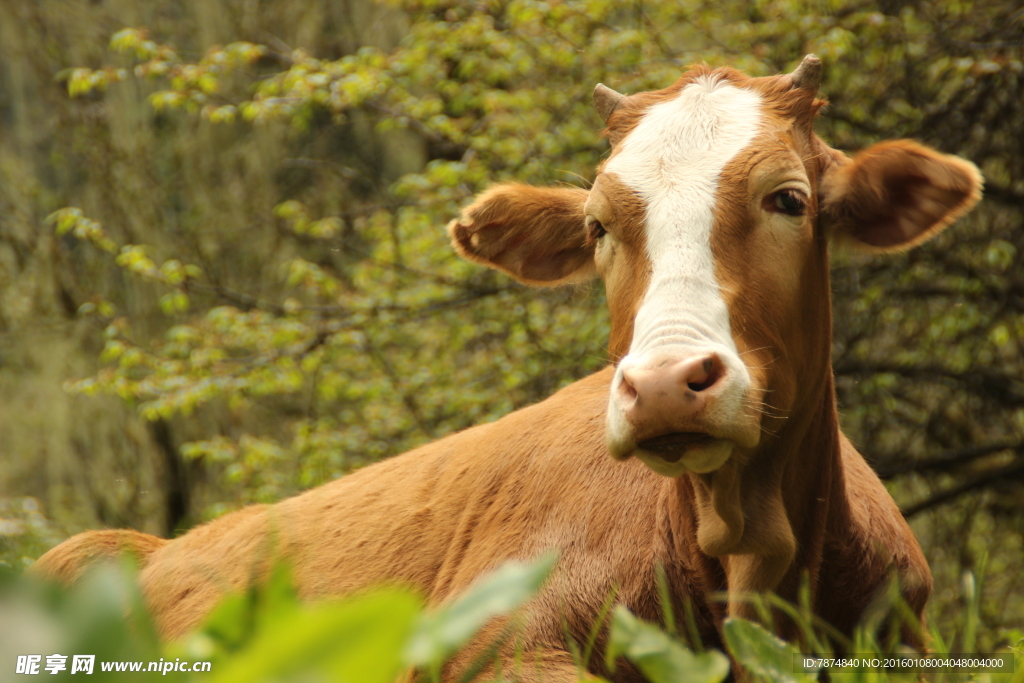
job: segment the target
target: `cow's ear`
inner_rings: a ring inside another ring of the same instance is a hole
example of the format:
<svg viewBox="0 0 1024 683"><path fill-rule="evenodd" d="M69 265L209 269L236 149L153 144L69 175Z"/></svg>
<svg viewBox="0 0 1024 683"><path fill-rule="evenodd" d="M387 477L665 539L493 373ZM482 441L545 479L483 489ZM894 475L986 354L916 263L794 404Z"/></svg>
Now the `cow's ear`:
<svg viewBox="0 0 1024 683"><path fill-rule="evenodd" d="M833 150L827 150L828 163L821 184L821 210L836 240L852 244L858 250L872 252L896 252L911 248L933 237L972 207L981 198L982 178L974 164L957 157L944 154L909 140L896 140L876 144L862 151L851 159Z"/></svg>
<svg viewBox="0 0 1024 683"><path fill-rule="evenodd" d="M517 184L506 184L493 187L483 193L454 220L447 226L455 250L465 258L505 272L523 283L541 286L551 286L583 280L595 276L594 245L587 243L583 208L589 193L585 190L574 188L540 188Z"/></svg>

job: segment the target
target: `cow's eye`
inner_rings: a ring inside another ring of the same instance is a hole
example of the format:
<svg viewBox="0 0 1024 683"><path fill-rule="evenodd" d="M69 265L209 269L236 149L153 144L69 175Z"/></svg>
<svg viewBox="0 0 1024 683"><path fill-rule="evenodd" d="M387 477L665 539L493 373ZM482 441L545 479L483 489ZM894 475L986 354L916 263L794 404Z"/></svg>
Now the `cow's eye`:
<svg viewBox="0 0 1024 683"><path fill-rule="evenodd" d="M794 216L801 216L805 214L806 208L806 204L803 198L798 192L791 190L781 190L770 197L771 202L770 207L772 210Z"/></svg>
<svg viewBox="0 0 1024 683"><path fill-rule="evenodd" d="M602 223L591 215L587 215L585 221L588 242L593 242L604 236L607 232Z"/></svg>

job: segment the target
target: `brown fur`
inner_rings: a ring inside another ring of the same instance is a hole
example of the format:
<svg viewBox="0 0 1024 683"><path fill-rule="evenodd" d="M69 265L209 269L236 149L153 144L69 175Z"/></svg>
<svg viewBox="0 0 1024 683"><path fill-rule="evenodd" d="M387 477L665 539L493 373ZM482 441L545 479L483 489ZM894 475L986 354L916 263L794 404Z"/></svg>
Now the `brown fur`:
<svg viewBox="0 0 1024 683"><path fill-rule="evenodd" d="M859 243L864 250L878 252L907 250L928 240L966 212L980 199L982 179L974 164L948 155L942 155L913 141L898 140L876 144L830 175L824 190L827 196L823 209L832 215L836 230Z"/></svg>
<svg viewBox="0 0 1024 683"><path fill-rule="evenodd" d="M165 545L169 541L147 534L132 530L101 530L82 533L59 545L60 553L51 552L44 555L46 562L40 565L37 561L32 570L65 585L72 585L78 582L87 568L94 564L128 555L141 566L145 565L152 553Z"/></svg>
<svg viewBox="0 0 1024 683"><path fill-rule="evenodd" d="M521 635L500 653L505 674L516 671L520 681L576 681L568 638L583 643L609 593L642 618L658 621L664 610L657 588L656 567L664 567L675 614L691 609L704 645L721 647L720 627L726 613L745 614L744 592L765 589L796 602L800 583L807 580L815 613L847 634L896 576L913 611L920 616L932 579L914 536L878 478L839 430L830 365L830 312L826 231L832 228L863 235L850 210L817 212L819 187L827 207L850 206L877 174L907 163L905 154L852 163L812 135L809 123L820 104L806 93L790 93L782 79L748 79L737 72L721 69L720 76L764 92L772 105L763 137L724 170L713 248L738 347L771 405L750 405L765 432L756 448L740 450L716 472L668 479L653 473L635 459L615 463L603 444L612 367L574 384L539 404L407 453L272 506L247 508L204 525L169 543L135 534L135 546L147 548L140 584L165 639L177 638L197 625L224 594L262 581L274 556L291 561L300 593L307 598L343 594L383 581L406 583L425 591L431 604L443 603L503 561L558 549L561 557L550 583L528 608ZM598 270L606 282L612 315L611 356L615 360L629 348L633 320L649 276L643 241L643 205L613 177L600 176L592 191L501 185L485 193L448 227L459 253L533 283L571 282ZM805 173L812 190L808 212L780 247L759 199L772 189L758 184L779 169ZM92 556L111 554L88 550L106 531L73 538L38 560L34 572L63 579L77 575ZM610 117L609 137L621 141L649 105L677 92L692 74L665 91L626 97ZM933 234L967 206L962 199L942 211L912 210L907 220L927 223L915 235ZM453 679L507 622L493 622L446 670L445 681ZM618 683L643 679L625 664L613 674L603 666L604 632L586 669ZM913 169L903 192L936 201L930 180L946 173ZM587 240L584 212L598 215L612 239ZM920 646L920 634L909 624L903 640ZM925 149L927 160L947 169L943 156ZM977 176L968 179L968 197L977 196ZM728 594L728 607L715 600L716 591ZM792 637L792 624L781 621L779 630ZM515 648L524 648L519 667Z"/></svg>
<svg viewBox="0 0 1024 683"><path fill-rule="evenodd" d="M560 188L537 188L519 184L509 184L494 187L482 194L474 204L463 211L461 217L448 224L453 246L462 257L496 268L528 284L550 286L589 278L593 273L592 249L588 246L582 229L584 217L583 206L589 194L584 190ZM561 228L570 223L578 223L580 231L567 231ZM507 219L513 213L517 219L513 224Z"/></svg>

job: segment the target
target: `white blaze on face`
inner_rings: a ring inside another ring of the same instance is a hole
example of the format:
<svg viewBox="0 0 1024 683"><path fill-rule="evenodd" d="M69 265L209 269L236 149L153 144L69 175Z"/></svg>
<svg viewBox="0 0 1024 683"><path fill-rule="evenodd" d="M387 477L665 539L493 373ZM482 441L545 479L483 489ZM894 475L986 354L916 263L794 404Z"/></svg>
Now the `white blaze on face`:
<svg viewBox="0 0 1024 683"><path fill-rule="evenodd" d="M666 358L680 359L710 352L719 353L734 384L716 407L717 412L738 409L750 377L739 358L730 328L729 315L717 282L711 246L717 188L723 167L754 140L761 123L761 95L706 75L685 86L675 98L649 108L604 168L641 197L647 207L646 220L647 253L652 267L650 284L637 313L631 347L614 378L608 436L628 439L628 428L614 400L624 367L653 365Z"/></svg>

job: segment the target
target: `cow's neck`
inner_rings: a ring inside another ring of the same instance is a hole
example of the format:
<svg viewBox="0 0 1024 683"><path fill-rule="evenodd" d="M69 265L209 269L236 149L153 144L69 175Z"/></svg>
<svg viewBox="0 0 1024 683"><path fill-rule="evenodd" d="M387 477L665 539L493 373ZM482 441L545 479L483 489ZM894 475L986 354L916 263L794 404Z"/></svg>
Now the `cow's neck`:
<svg viewBox="0 0 1024 683"><path fill-rule="evenodd" d="M708 575L703 580L729 592L727 614L754 618L754 610L744 594L772 592L789 601L796 602L801 581L810 580L813 595L827 529L845 504L838 417L829 349L823 346L804 376L814 383L805 387L797 404L776 434L762 439L762 444L752 451L735 453L721 468L710 474L693 474L666 481L673 503L667 511L678 543L695 543L703 557L695 558L694 567ZM819 321L831 333L829 314Z"/></svg>

